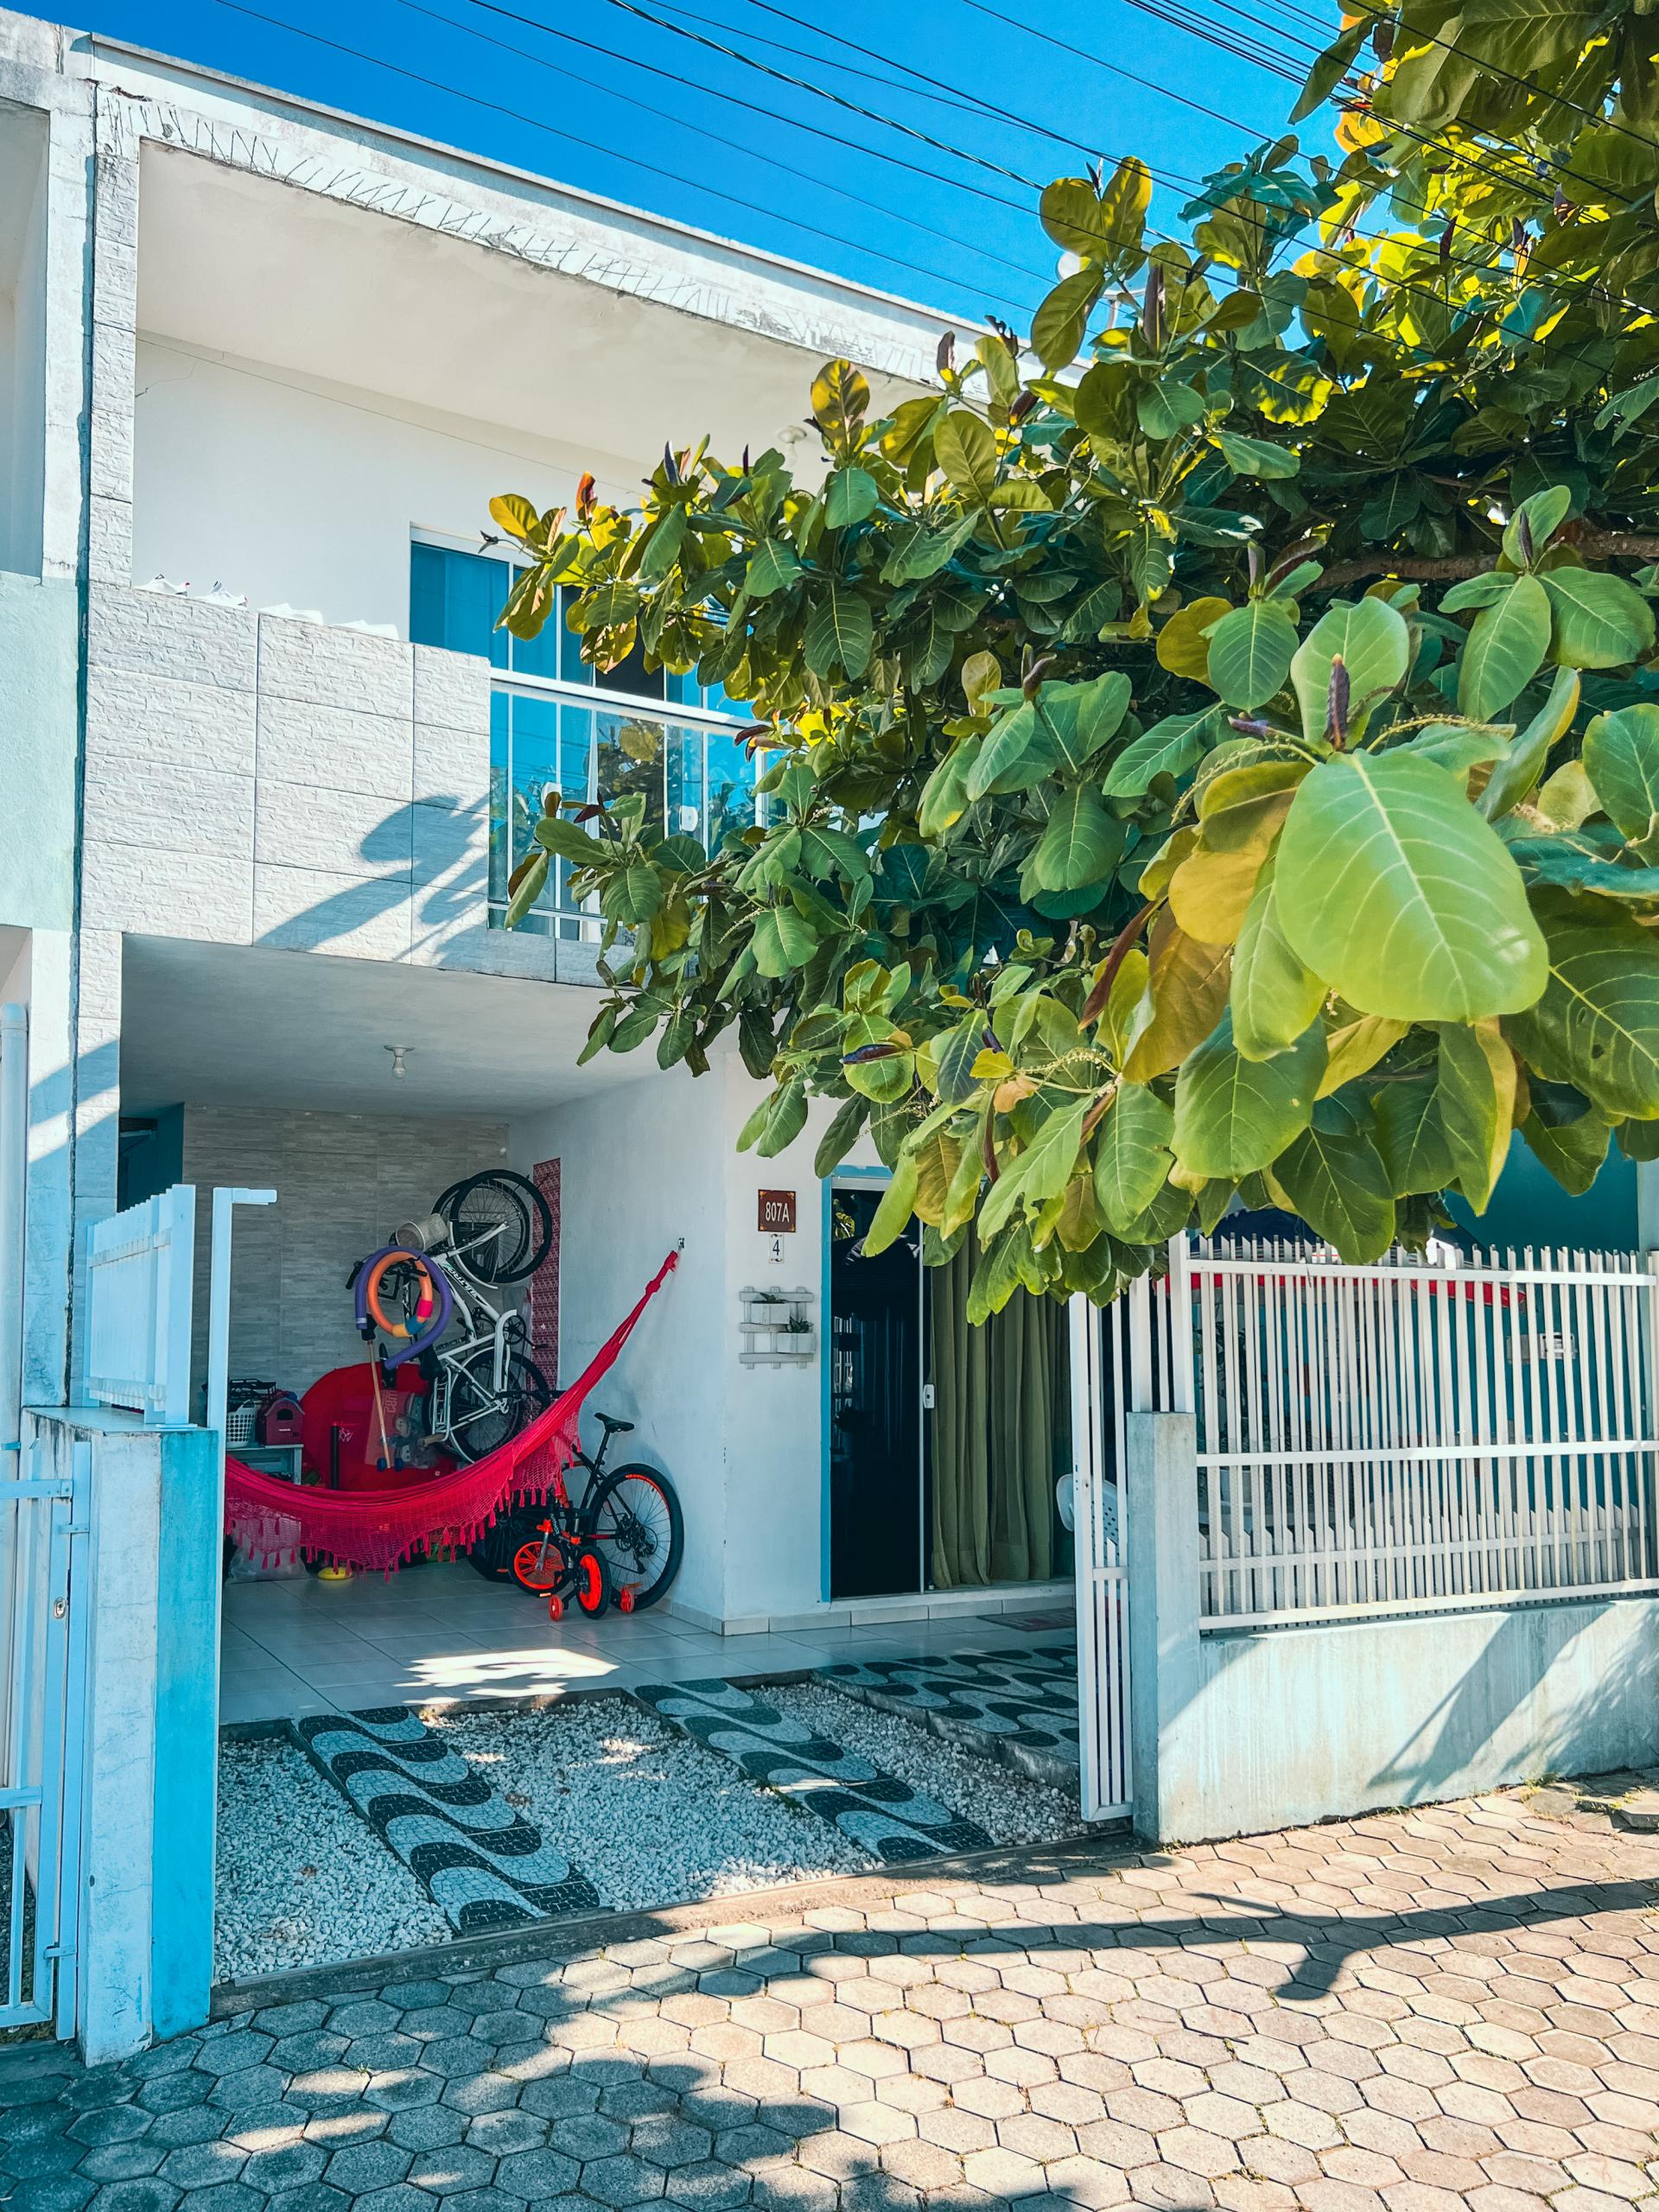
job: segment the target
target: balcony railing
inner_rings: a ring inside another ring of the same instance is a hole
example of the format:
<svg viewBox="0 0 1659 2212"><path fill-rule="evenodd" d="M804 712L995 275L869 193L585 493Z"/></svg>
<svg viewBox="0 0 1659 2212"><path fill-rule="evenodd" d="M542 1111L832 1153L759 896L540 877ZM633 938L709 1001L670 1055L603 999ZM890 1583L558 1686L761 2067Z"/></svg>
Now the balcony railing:
<svg viewBox="0 0 1659 2212"><path fill-rule="evenodd" d="M645 793L646 836L690 835L712 853L728 832L756 821L755 763L745 752L742 724L727 715L543 679L499 675L493 683L489 880L490 923L504 925L511 872L530 849L546 790L556 785L567 804ZM569 863L556 858L543 898L520 926L532 932L572 939L597 938L601 926L595 908L571 899Z"/></svg>

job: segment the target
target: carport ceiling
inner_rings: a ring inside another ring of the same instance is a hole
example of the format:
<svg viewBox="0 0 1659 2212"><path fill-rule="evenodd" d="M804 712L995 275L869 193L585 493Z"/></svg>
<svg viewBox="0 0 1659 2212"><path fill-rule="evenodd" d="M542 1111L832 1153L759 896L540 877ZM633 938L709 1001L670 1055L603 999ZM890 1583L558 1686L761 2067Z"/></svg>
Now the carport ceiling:
<svg viewBox="0 0 1659 2212"><path fill-rule="evenodd" d="M599 996L582 988L315 954L130 937L125 940L120 1062L122 1111L144 1114L172 1103L260 1104L343 1112L523 1115L657 1073L651 1056L623 1061L605 1054L584 1070L575 1065ZM391 1045L410 1046L404 1078L393 1077Z"/></svg>

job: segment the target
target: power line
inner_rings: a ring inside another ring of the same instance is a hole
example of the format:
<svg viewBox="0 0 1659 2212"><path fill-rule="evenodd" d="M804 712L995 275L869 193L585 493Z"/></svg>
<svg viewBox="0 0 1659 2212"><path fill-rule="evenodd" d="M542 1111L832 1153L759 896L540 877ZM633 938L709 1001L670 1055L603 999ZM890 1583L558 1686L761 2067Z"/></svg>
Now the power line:
<svg viewBox="0 0 1659 2212"><path fill-rule="evenodd" d="M253 8L245 0L213 0L213 3L411 81L538 130L550 137L592 152L592 139L563 130L540 118L415 71ZM615 158L686 190L705 192L712 198L843 246L852 242L835 233L723 191L714 186L698 183L636 156L616 153ZM860 245L858 250L912 275L920 274L957 290L963 283L875 248ZM1024 314L1024 304L976 286L987 296ZM998 201L1020 213L1027 212L1010 201ZM671 123L678 119L664 114L660 119Z"/></svg>
<svg viewBox="0 0 1659 2212"><path fill-rule="evenodd" d="M613 86L562 67L424 4L423 0L397 0L398 4L531 65L563 76L662 121L664 111ZM877 215L892 217L918 231L996 263L1039 283L1049 282L1041 271L899 211L884 207L828 180L818 180L820 188ZM732 140L683 118L672 118L683 129L730 151L741 154L790 176L798 175L790 165L738 140ZM682 81L674 73L630 55L615 54L598 44L549 27L547 35L575 47L620 62L677 85ZM759 115L768 112L748 103L738 102ZM912 267L915 264L895 262L895 265Z"/></svg>

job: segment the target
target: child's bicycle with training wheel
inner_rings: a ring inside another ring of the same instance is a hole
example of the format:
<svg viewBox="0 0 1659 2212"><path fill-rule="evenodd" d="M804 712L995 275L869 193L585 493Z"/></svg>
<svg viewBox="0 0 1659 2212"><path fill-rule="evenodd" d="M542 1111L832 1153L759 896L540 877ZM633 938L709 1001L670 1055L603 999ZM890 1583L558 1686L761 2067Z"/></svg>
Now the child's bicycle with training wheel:
<svg viewBox="0 0 1659 2212"><path fill-rule="evenodd" d="M645 1463L628 1463L607 1471L605 1462L613 1436L630 1433L633 1424L598 1413L605 1437L593 1458L580 1450L571 1465L587 1471L582 1497L574 1501L564 1472L556 1477L552 1495L541 1504L522 1503L509 1508L467 1554L477 1572L491 1580L512 1580L531 1594L546 1595L550 1619L561 1619L571 1598L583 1613L597 1616L613 1603L626 1613L646 1609L665 1595L680 1567L683 1548L683 1516L677 1497L667 1476Z"/></svg>

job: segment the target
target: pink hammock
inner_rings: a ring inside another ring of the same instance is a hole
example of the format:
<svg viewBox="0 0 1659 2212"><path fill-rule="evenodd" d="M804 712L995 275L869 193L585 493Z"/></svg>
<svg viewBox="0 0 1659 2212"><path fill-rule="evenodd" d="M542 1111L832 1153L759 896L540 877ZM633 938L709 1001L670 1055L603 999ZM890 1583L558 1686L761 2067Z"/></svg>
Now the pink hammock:
<svg viewBox="0 0 1659 2212"><path fill-rule="evenodd" d="M477 1540L516 1495L540 1499L554 1488L578 1451L578 1417L588 1394L613 1365L646 1306L677 1262L677 1253L670 1253L634 1306L578 1378L518 1436L474 1464L420 1484L373 1491L348 1491L296 1484L259 1473L229 1455L226 1461L226 1527L240 1548L257 1559L286 1559L302 1550L340 1563L390 1573L416 1552L465 1548Z"/></svg>

